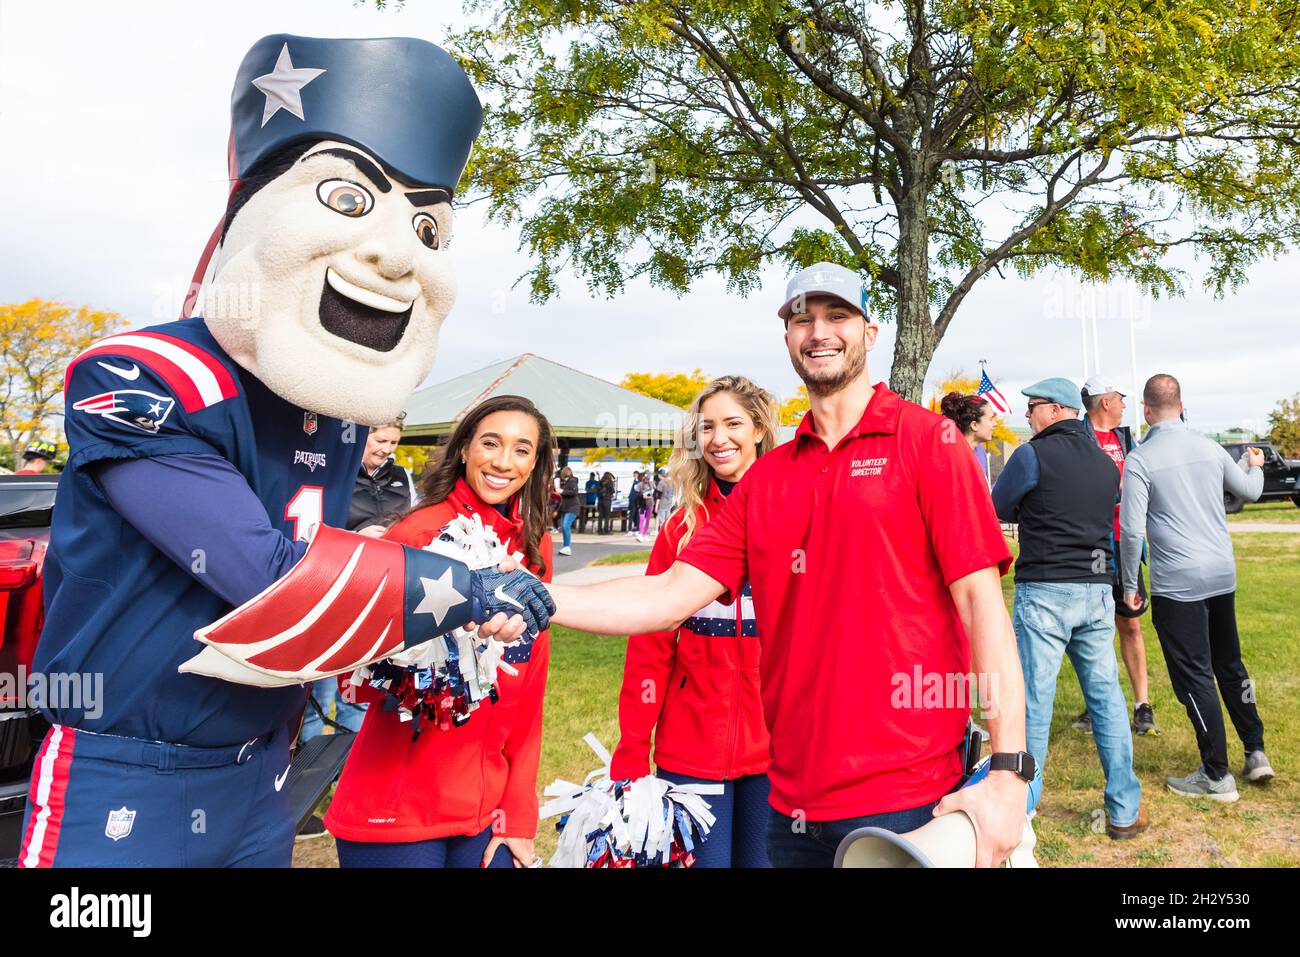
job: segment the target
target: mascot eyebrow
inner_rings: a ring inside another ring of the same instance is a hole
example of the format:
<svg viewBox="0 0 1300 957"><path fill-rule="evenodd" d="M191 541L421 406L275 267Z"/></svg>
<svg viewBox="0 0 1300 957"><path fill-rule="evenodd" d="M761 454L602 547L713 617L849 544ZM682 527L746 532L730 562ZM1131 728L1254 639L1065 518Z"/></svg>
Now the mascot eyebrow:
<svg viewBox="0 0 1300 957"><path fill-rule="evenodd" d="M305 162L318 156L334 156L352 163L362 173L383 193L391 192L392 184L378 166L362 154L343 148L327 148L303 155L299 162ZM404 193L409 201L416 207L450 202L451 198L450 193L444 189L432 188Z"/></svg>

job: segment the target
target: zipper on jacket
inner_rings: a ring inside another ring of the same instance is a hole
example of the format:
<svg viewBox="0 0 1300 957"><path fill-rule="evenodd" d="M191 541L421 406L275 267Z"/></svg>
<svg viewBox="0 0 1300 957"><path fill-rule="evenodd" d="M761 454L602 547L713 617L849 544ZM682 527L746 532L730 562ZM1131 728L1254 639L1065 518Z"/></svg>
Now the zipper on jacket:
<svg viewBox="0 0 1300 957"><path fill-rule="evenodd" d="M729 721L727 749L724 753L724 761L723 776L724 780L732 780L735 762L736 743L739 722L737 717L744 665L743 648L741 643L744 639L743 632L743 587L742 594L736 595L736 666L733 672L733 683Z"/></svg>

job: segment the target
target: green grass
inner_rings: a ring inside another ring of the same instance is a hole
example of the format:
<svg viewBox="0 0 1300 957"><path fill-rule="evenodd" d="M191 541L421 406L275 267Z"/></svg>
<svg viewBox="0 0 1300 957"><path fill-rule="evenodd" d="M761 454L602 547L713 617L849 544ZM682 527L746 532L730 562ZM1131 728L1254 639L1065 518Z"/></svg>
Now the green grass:
<svg viewBox="0 0 1300 957"><path fill-rule="evenodd" d="M1167 791L1165 777L1190 772L1200 761L1191 724L1170 688L1166 666L1149 615L1142 619L1152 703L1162 735L1134 738L1134 763L1153 826L1134 841L1114 842L1090 826L1101 810L1104 781L1092 739L1069 727L1084 706L1077 679L1067 659L1058 680L1043 802L1036 822L1041 864L1115 867L1300 866L1300 788L1296 774L1300 753L1300 659L1294 593L1300 577L1300 533L1242 533L1233 537L1238 561L1237 613L1243 660L1254 681L1258 705L1266 727L1266 748L1279 777L1263 788L1237 779L1241 800L1230 806L1184 799ZM1241 744L1228 722L1230 765L1236 775L1242 761ZM1133 701L1131 684L1121 662L1121 683L1130 708ZM1005 594L1011 594L1010 576L1003 582Z"/></svg>
<svg viewBox="0 0 1300 957"><path fill-rule="evenodd" d="M587 733L593 733L611 753L618 742L617 702L621 684L627 637L598 636L554 625L551 630L552 649L544 706L544 727L538 784L539 792L557 778L578 782L602 763L582 740ZM556 844L555 822L555 818L539 821L536 852L548 861Z"/></svg>
<svg viewBox="0 0 1300 957"><path fill-rule="evenodd" d="M1149 616L1142 618L1153 704L1163 735L1134 739L1135 766L1153 825L1136 841L1114 842L1107 839L1101 814L1103 779L1092 739L1068 727L1083 707L1077 680L1067 660L1058 681L1044 798L1036 823L1039 862L1045 866L1129 867L1300 866L1300 645L1297 639L1296 589L1300 579L1300 534L1244 533L1233 537L1238 559L1238 621L1244 661L1255 682L1270 759L1279 776L1264 789L1239 780L1240 801L1228 806L1175 797L1164 786L1165 776L1190 772L1199 761L1190 722L1169 687L1167 671ZM617 742L617 704L626 639L595 636L558 627L552 629L552 649L538 790L558 777L578 781L600 763L581 739L591 731L612 751ZM538 852L548 859L555 845L553 819L539 825ZM1240 744L1229 724L1229 742L1233 768L1241 764ZM1131 706L1133 695L1122 665L1122 685ZM1003 579L1004 594L1011 600L1011 575Z"/></svg>
<svg viewBox="0 0 1300 957"><path fill-rule="evenodd" d="M637 550L606 555L596 559L588 564L592 566L604 566L628 564L642 564L648 562L651 554L650 550Z"/></svg>
<svg viewBox="0 0 1300 957"><path fill-rule="evenodd" d="M1288 500L1246 504L1241 512L1226 516L1230 523L1239 522L1284 523L1300 525L1300 508Z"/></svg>

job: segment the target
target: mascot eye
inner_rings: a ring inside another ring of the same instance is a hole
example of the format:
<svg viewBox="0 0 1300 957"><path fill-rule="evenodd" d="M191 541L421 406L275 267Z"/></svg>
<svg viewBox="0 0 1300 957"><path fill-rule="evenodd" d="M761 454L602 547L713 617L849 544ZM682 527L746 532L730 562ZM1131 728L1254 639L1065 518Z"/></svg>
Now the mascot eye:
<svg viewBox="0 0 1300 957"><path fill-rule="evenodd" d="M425 246L431 249L438 249L440 244L437 222L430 215L423 213L418 213L413 220L413 225L420 240Z"/></svg>
<svg viewBox="0 0 1300 957"><path fill-rule="evenodd" d="M373 206L374 200L370 193L359 185L343 180L327 180L319 184L317 188L318 197L322 204L337 212L350 217L359 217L368 213Z"/></svg>

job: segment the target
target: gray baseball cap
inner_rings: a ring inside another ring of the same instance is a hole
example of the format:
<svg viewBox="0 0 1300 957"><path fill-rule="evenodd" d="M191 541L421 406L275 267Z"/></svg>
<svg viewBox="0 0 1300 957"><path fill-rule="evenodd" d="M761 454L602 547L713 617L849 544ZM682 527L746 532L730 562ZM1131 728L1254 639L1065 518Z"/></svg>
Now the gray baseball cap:
<svg viewBox="0 0 1300 957"><path fill-rule="evenodd" d="M812 295L823 294L836 297L868 316L866 290L856 272L840 265L828 262L818 262L802 270L792 277L787 286L785 302L778 311L778 316L787 322L791 316L796 302Z"/></svg>
<svg viewBox="0 0 1300 957"><path fill-rule="evenodd" d="M1039 381L1021 390L1022 394L1030 398L1041 398L1068 408L1078 409L1080 404L1080 391L1073 381L1062 377L1051 377Z"/></svg>

